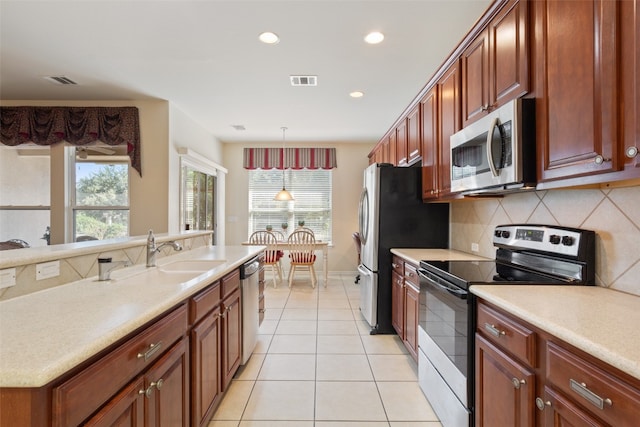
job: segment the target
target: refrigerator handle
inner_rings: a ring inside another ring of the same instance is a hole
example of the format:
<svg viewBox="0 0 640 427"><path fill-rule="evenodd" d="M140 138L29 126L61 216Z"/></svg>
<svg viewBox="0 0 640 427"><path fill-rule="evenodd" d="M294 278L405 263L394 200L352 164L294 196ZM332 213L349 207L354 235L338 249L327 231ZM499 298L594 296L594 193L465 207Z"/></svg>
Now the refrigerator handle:
<svg viewBox="0 0 640 427"><path fill-rule="evenodd" d="M361 194L359 204L359 213L358 217L359 223L359 232L362 245L365 245L367 241L368 227L369 218L365 218L366 215L368 215L368 206L364 206L368 203L368 198L367 189L363 187Z"/></svg>

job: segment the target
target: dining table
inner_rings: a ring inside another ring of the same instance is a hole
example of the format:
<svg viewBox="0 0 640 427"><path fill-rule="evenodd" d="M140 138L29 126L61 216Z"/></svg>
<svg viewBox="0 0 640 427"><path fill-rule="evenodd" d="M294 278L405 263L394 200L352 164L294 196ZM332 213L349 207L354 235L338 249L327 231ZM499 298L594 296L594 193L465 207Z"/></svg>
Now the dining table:
<svg viewBox="0 0 640 427"><path fill-rule="evenodd" d="M314 251L322 250L323 272L324 285L326 288L328 281L328 249L329 243L328 241L316 240L315 243ZM278 250L286 251L290 248L291 244L286 240L284 241L277 241L276 245ZM242 245L246 246L257 245L248 241L242 242Z"/></svg>

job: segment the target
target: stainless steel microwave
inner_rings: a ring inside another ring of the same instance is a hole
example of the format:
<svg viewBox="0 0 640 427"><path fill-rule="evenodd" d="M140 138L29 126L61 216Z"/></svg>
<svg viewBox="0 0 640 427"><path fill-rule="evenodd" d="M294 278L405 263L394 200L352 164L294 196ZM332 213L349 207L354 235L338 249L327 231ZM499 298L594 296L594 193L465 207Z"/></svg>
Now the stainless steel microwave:
<svg viewBox="0 0 640 427"><path fill-rule="evenodd" d="M522 189L534 188L536 184L535 114L534 100L521 98L509 102L451 136L450 158L451 162L451 192L462 192L466 194L493 192L499 193Z"/></svg>

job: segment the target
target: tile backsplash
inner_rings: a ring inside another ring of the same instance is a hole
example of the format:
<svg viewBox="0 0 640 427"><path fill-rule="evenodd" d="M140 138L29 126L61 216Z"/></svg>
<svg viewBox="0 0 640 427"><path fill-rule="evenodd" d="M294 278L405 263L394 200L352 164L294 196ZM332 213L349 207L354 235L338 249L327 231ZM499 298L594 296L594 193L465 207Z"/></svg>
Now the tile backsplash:
<svg viewBox="0 0 640 427"><path fill-rule="evenodd" d="M566 189L519 193L507 195L503 198L488 198L463 200L451 203L450 248L471 253L471 243L479 243L479 255L494 258L496 253L492 243L492 234L496 225L516 223L549 224L593 230L596 234L596 284L640 296L640 186L606 189Z"/></svg>

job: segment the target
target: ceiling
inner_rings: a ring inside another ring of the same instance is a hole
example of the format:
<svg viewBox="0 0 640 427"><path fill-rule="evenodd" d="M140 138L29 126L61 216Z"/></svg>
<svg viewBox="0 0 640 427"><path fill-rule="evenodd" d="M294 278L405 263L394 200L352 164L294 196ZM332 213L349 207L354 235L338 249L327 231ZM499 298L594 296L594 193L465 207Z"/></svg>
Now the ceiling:
<svg viewBox="0 0 640 427"><path fill-rule="evenodd" d="M164 1L142 0L116 1L0 0L0 100L167 100L209 131L222 142L272 142L282 140L281 126L288 127L286 141L313 142L358 142L375 143L389 128L490 4L492 0L321 0L257 1L177 0ZM317 87L291 87L289 75L317 75ZM377 45L367 45L362 38L372 30L384 32L385 40ZM273 31L280 36L279 44L267 45L257 41L262 31ZM58 85L45 80L43 76L66 76L78 85ZM355 90L364 91L364 97L355 100L348 95ZM235 130L234 125L244 126L245 130Z"/></svg>

